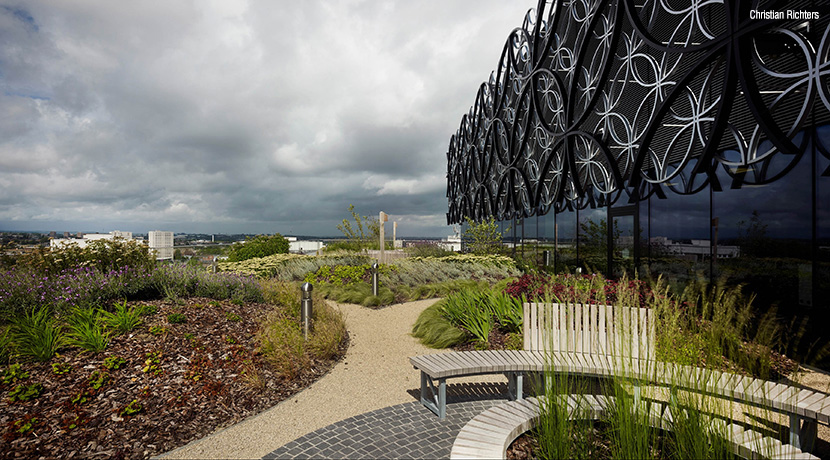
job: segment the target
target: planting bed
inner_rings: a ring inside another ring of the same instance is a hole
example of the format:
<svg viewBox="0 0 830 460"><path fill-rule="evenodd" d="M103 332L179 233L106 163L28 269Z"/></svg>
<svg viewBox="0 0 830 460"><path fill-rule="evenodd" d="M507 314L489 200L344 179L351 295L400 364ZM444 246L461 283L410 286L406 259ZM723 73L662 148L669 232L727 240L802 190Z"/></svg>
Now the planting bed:
<svg viewBox="0 0 830 460"><path fill-rule="evenodd" d="M283 379L257 352L255 335L261 320L273 306L253 303L238 305L230 302L199 298L185 300L138 302L131 303L157 307L157 313L145 317L144 325L131 333L113 337L105 351L97 354L85 353L76 348L61 351L60 355L45 363L22 363L20 370L29 376L5 383L0 380L0 457L8 458L60 457L65 458L145 458L165 452L264 410L296 393L327 372L345 352L347 338L340 344L340 354L334 360L314 361L291 380ZM15 387L36 388L37 383L43 386L41 395L26 401L12 401Z"/></svg>
<svg viewBox="0 0 830 460"><path fill-rule="evenodd" d="M596 460L604 460L613 458L609 433L610 427L605 423L598 422L584 434L589 442L590 446L584 457ZM540 454L539 442L537 438L529 433L524 433L514 440L508 448L506 452L506 458L509 460L535 460L543 458ZM653 449L651 458L657 459L664 458L662 449L659 447ZM734 456L736 459L741 457Z"/></svg>

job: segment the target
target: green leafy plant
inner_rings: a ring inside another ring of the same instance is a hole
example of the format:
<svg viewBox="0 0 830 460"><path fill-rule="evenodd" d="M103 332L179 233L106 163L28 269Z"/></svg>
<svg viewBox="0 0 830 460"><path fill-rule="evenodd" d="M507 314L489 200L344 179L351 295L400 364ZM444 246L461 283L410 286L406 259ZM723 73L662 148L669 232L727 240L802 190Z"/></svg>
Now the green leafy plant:
<svg viewBox="0 0 830 460"><path fill-rule="evenodd" d="M135 399L134 399L128 404L120 411L120 415L125 416L131 416L137 414L143 410L143 406Z"/></svg>
<svg viewBox="0 0 830 460"><path fill-rule="evenodd" d="M483 296L479 291L473 290L465 290L449 295L442 307L442 313L452 324L462 327L476 338L477 348L487 348L489 344L489 336L494 324L490 311L482 301Z"/></svg>
<svg viewBox="0 0 830 460"><path fill-rule="evenodd" d="M108 373L96 370L89 376L88 383L91 389L97 390L101 388L106 385L109 381L110 377Z"/></svg>
<svg viewBox="0 0 830 460"><path fill-rule="evenodd" d="M96 353L104 350L109 344L111 333L104 328L99 310L91 308L76 308L67 319L69 327L69 343L90 352Z"/></svg>
<svg viewBox="0 0 830 460"><path fill-rule="evenodd" d="M22 356L29 357L37 361L47 361L53 357L57 351L64 343L63 330L62 326L56 323L53 318L51 312L48 308L37 308L23 315L17 316L12 319L9 331L11 339L18 354Z"/></svg>
<svg viewBox="0 0 830 460"><path fill-rule="evenodd" d="M355 209L354 205L350 204L348 210L351 215L354 225L347 219L343 219L341 223L336 226L349 241L349 249L356 250L371 247L373 242L377 242L377 247L379 248L380 223L377 217L361 216Z"/></svg>
<svg viewBox="0 0 830 460"><path fill-rule="evenodd" d="M39 423L39 419L36 417L28 417L23 419L17 420L13 422L13 428L16 433L21 434L25 434L33 431L34 427Z"/></svg>
<svg viewBox="0 0 830 460"><path fill-rule="evenodd" d="M148 328L148 330L151 335L158 336L165 334L168 330L164 327L159 325L153 325Z"/></svg>
<svg viewBox="0 0 830 460"><path fill-rule="evenodd" d="M25 402L37 398L43 393L44 389L43 385L39 383L27 385L18 385L9 392L10 401L15 402Z"/></svg>
<svg viewBox="0 0 830 460"><path fill-rule="evenodd" d="M16 363L9 366L4 372L2 380L3 384L11 384L16 383L21 380L27 379L30 375L28 371L24 371L21 364Z"/></svg>
<svg viewBox="0 0 830 460"><path fill-rule="evenodd" d="M225 342L229 344L235 344L237 343L237 339L234 336L229 334L224 337Z"/></svg>
<svg viewBox="0 0 830 460"><path fill-rule="evenodd" d="M443 300L424 310L414 324L412 332L413 336L421 340L421 343L432 348L446 348L463 342L468 336L453 324L443 315L442 310L444 301Z"/></svg>
<svg viewBox="0 0 830 460"><path fill-rule="evenodd" d="M4 328L0 334L0 362L8 362L11 356L12 352L12 340L8 328Z"/></svg>
<svg viewBox="0 0 830 460"><path fill-rule="evenodd" d="M121 303L116 303L113 312L102 312L103 320L108 327L119 333L124 333L129 332L139 327L142 323L142 308L128 307L126 299Z"/></svg>
<svg viewBox="0 0 830 460"><path fill-rule="evenodd" d="M68 373L72 371L72 366L68 363L53 363L51 364L53 374L58 375L63 375Z"/></svg>
<svg viewBox="0 0 830 460"><path fill-rule="evenodd" d="M161 359L162 354L160 350L146 354L145 365L142 369L142 372L155 375L159 375L163 373L163 370L159 366Z"/></svg>
<svg viewBox="0 0 830 460"><path fill-rule="evenodd" d="M150 316L155 315L158 311L158 307L154 305L143 305L139 307L139 309L141 316Z"/></svg>
<svg viewBox="0 0 830 460"><path fill-rule="evenodd" d="M471 252L478 255L491 254L496 254L500 252L502 247L502 234L499 230L499 225L495 220L492 216L487 220L479 222L474 221L466 216L466 221L467 227L464 232L463 237L467 242L467 249Z"/></svg>
<svg viewBox="0 0 830 460"><path fill-rule="evenodd" d="M104 359L103 364L104 367L111 370L117 370L121 368L126 362L122 357L116 356L111 356Z"/></svg>
<svg viewBox="0 0 830 460"><path fill-rule="evenodd" d="M225 316L228 321L233 322L237 322L241 321L241 317L237 314L232 312L225 312Z"/></svg>
<svg viewBox="0 0 830 460"><path fill-rule="evenodd" d="M167 319L170 324L177 324L186 323L187 321L186 315L185 315L181 313L171 313L167 315Z"/></svg>
<svg viewBox="0 0 830 460"><path fill-rule="evenodd" d="M91 397L90 393L87 391L81 391L71 399L71 404L76 405L82 405L88 402Z"/></svg>

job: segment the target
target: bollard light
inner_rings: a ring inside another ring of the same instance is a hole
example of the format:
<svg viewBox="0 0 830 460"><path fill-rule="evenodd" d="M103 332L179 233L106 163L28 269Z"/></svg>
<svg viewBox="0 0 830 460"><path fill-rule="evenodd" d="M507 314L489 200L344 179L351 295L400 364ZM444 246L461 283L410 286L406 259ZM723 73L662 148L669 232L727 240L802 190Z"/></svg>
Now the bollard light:
<svg viewBox="0 0 830 460"><path fill-rule="evenodd" d="M551 264L551 251L549 250L545 250L542 252L543 256L543 266L548 268Z"/></svg>
<svg viewBox="0 0 830 460"><path fill-rule="evenodd" d="M374 296L378 296L378 280L379 264L375 262L372 266L372 292Z"/></svg>
<svg viewBox="0 0 830 460"><path fill-rule="evenodd" d="M308 334L311 326L312 310L312 293L313 285L307 282L301 285L301 322L303 330L304 339L308 340Z"/></svg>

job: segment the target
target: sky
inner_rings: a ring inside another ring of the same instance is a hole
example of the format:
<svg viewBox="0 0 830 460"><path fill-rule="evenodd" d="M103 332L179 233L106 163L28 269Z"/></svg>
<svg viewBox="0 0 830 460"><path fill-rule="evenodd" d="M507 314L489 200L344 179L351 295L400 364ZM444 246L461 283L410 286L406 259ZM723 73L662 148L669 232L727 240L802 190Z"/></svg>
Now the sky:
<svg viewBox="0 0 830 460"><path fill-rule="evenodd" d="M452 232L446 224L446 153L449 139L474 101L477 89L496 66L506 39L536 1L491 0L173 1L114 2L102 0L18 1L0 0L0 185L0 230L96 232L165 230L196 233L280 233L287 235L334 236L351 203L363 216L385 211L398 225L398 236L445 236Z"/></svg>

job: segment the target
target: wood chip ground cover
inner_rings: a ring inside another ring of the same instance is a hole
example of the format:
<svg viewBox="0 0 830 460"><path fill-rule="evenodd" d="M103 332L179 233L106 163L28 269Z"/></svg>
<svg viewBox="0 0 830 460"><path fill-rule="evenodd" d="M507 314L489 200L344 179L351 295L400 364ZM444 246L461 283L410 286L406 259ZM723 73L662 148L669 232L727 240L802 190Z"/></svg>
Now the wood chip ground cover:
<svg viewBox="0 0 830 460"><path fill-rule="evenodd" d="M0 458L145 458L171 450L271 407L301 390L330 370L346 350L346 339L341 345L338 359L313 362L293 380L285 380L274 371L257 351L256 332L261 320L273 307L266 304L242 304L193 297L176 303L169 301L133 302L157 307L158 312L145 318L145 324L132 333L113 337L106 351L97 354L83 353L76 349L67 349L48 363L22 363L22 368L30 376L17 382L0 383ZM42 395L27 401L11 401L10 395L17 385L43 385ZM184 314L185 322L170 324L167 316L174 313ZM119 361L114 356L125 362L117 368L110 363Z"/></svg>

